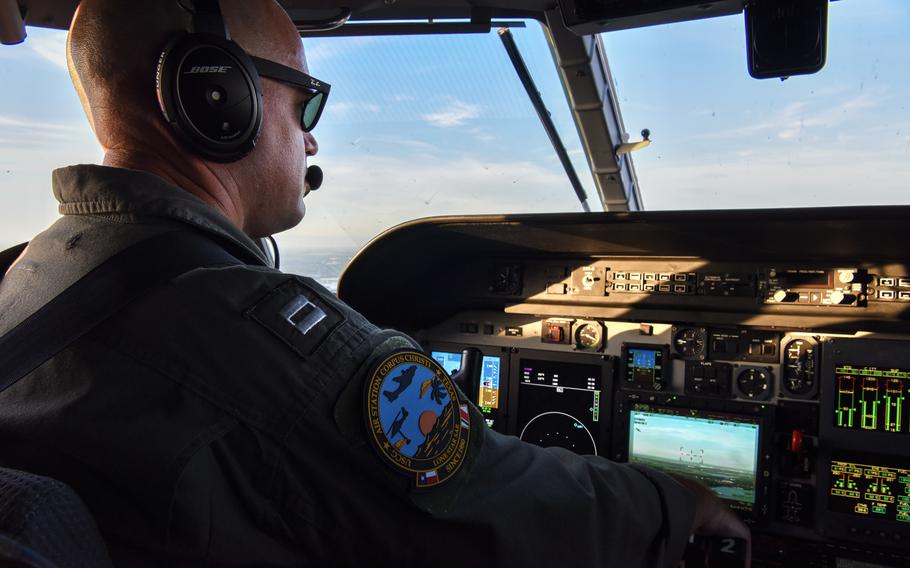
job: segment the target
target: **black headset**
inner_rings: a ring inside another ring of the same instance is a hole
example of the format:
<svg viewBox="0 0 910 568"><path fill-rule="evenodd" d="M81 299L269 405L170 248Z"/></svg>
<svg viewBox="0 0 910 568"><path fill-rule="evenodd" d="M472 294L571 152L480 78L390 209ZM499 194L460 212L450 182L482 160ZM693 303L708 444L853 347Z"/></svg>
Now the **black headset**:
<svg viewBox="0 0 910 568"><path fill-rule="evenodd" d="M192 30L170 42L159 57L156 76L156 84L159 103L166 119L194 151L209 160L219 162L229 162L239 160L254 148L262 128L262 90L259 75L252 60L238 44L231 40L217 0L196 0L192 18Z"/></svg>

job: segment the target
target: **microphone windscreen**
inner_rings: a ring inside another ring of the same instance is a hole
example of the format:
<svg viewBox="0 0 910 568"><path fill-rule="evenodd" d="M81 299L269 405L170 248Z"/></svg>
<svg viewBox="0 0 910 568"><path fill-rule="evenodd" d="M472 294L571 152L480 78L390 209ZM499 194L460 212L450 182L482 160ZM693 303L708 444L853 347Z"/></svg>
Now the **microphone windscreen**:
<svg viewBox="0 0 910 568"><path fill-rule="evenodd" d="M313 165L307 168L305 179L308 184L311 191L315 191L322 185L323 179L323 171L319 166Z"/></svg>

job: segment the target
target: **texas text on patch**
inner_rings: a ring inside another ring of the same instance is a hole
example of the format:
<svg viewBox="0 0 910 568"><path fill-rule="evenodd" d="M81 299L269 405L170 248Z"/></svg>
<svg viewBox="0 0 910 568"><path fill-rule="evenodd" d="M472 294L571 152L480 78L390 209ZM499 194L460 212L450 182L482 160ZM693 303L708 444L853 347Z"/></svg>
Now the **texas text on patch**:
<svg viewBox="0 0 910 568"><path fill-rule="evenodd" d="M398 351L380 362L369 375L364 390L366 424L373 444L384 461L393 468L413 478L415 487L424 488L444 483L458 471L465 459L470 433L470 416L466 403L459 400L457 392L450 378L437 362L421 353L413 351Z"/></svg>

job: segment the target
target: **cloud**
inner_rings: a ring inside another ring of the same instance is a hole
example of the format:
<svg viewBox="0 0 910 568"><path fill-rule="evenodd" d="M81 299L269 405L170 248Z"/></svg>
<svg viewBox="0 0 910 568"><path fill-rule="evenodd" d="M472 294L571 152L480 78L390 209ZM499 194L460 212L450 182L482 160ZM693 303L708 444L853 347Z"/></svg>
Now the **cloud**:
<svg viewBox="0 0 910 568"><path fill-rule="evenodd" d="M87 124L83 122L75 123L57 123L33 120L28 118L5 115L0 115L0 130L5 135L0 141L0 146L7 151L11 149L34 150L75 146L80 146L86 142L95 140Z"/></svg>
<svg viewBox="0 0 910 568"><path fill-rule="evenodd" d="M689 163L660 163L652 156L636 157L636 170L648 210L681 209L732 209L751 208L910 204L904 183L910 176L910 160L902 159L904 148L882 141L881 145L869 146L853 145L842 148L819 148L809 144L785 148L765 148L754 154L741 157L725 157L724 162L700 160Z"/></svg>
<svg viewBox="0 0 910 568"><path fill-rule="evenodd" d="M390 101L393 102L408 102L417 100L416 96L408 94L396 94L385 97Z"/></svg>
<svg viewBox="0 0 910 568"><path fill-rule="evenodd" d="M358 38L315 38L304 40L305 51L308 67L312 68L321 66L331 59L352 53L376 41L376 38L363 37Z"/></svg>
<svg viewBox="0 0 910 568"><path fill-rule="evenodd" d="M31 50L31 51L42 59L54 65L63 69L67 69L66 52L66 34L59 31L48 31L44 30L38 31L33 28L29 28L29 35L25 43Z"/></svg>
<svg viewBox="0 0 910 568"><path fill-rule="evenodd" d="M374 103L343 101L338 101L336 102L329 102L326 112L339 115L346 115L359 112L378 113L383 109L380 106Z"/></svg>
<svg viewBox="0 0 910 568"><path fill-rule="evenodd" d="M805 101L792 102L776 112L757 121L726 129L706 132L690 136L688 140L727 140L737 138L754 137L760 135L775 135L778 139L787 140L799 137L806 128L835 128L856 117L855 112L877 107L890 98L882 93L865 93L842 100L838 100L833 104L823 105L818 97Z"/></svg>
<svg viewBox="0 0 910 568"><path fill-rule="evenodd" d="M383 135L379 136L371 136L358 139L358 145L369 146L375 145L384 148L391 148L398 149L407 154L413 156L415 152L424 155L432 155L436 156L440 155L443 151L440 147L420 139L414 138L409 138L398 135Z"/></svg>
<svg viewBox="0 0 910 568"><path fill-rule="evenodd" d="M480 115L480 110L479 106L470 104L457 100L453 100L447 109L436 113L425 114L421 117L426 121L435 126L442 127L448 127L459 126L463 124L468 120L476 118Z"/></svg>
<svg viewBox="0 0 910 568"><path fill-rule="evenodd" d="M581 211L567 177L557 168L548 168L533 162L522 160L491 161L481 154L446 157L420 156L385 157L358 154L355 158L339 155L319 160L327 175L324 187L307 198L307 216L299 227L283 235L288 247L343 246L361 247L373 237L393 226L406 221L427 216L532 212Z"/></svg>
<svg viewBox="0 0 910 568"><path fill-rule="evenodd" d="M82 125L78 124L55 123L30 120L7 115L0 115L0 126L6 127L19 128L30 130L60 131L63 132L79 132L83 130Z"/></svg>
<svg viewBox="0 0 910 568"><path fill-rule="evenodd" d="M491 143L497 140L496 136L479 127L475 127L467 131L471 134L474 135L475 139L481 142L487 143Z"/></svg>

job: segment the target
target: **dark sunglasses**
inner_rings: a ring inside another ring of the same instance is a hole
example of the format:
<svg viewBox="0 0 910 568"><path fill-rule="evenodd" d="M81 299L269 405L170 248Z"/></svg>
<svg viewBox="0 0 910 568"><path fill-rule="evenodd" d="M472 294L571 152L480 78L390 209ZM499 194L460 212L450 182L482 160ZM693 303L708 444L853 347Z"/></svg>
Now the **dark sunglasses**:
<svg viewBox="0 0 910 568"><path fill-rule="evenodd" d="M304 104L302 111L300 123L304 132L310 132L317 124L325 107L331 86L293 68L268 60L252 56L250 56L260 76L286 83L309 91L312 95Z"/></svg>

